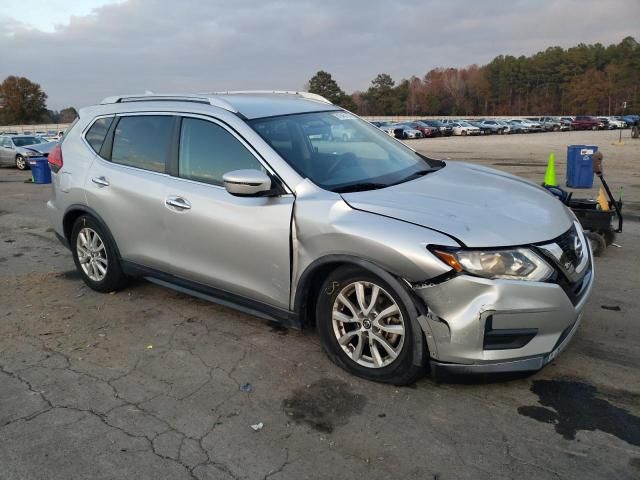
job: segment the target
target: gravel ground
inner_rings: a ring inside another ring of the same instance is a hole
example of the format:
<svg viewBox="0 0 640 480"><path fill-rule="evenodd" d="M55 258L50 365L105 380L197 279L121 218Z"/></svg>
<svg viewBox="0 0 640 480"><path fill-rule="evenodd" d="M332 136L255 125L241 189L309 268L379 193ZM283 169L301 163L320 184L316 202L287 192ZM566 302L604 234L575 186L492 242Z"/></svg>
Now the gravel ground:
<svg viewBox="0 0 640 480"><path fill-rule="evenodd" d="M457 377L438 384L427 376L412 387L399 388L362 381L343 372L327 360L313 331L288 331L247 315L141 281L116 294L99 294L86 288L75 271L70 254L56 241L47 223L43 206L51 187L23 183L28 174L0 168L0 479L309 479L338 478L493 479L524 478L637 479L640 475L640 313L639 291L640 223L631 221L618 241L622 248L610 248L596 263L596 289L586 308L584 322L566 351L542 372L525 376ZM604 147L611 134L599 132L463 139L440 139L411 142L422 151L442 157L495 158L485 163L536 161L536 167L512 167L541 180L549 144L560 152L566 143L590 140ZM625 178L637 196L638 166L631 163L638 146L606 147L607 166L612 185Z"/></svg>
<svg viewBox="0 0 640 480"><path fill-rule="evenodd" d="M604 167L605 179L617 199L623 187L624 213L640 217L640 139L630 139L630 130L622 130L622 144L618 143L619 131L584 131L507 135L501 136L497 135L466 137L450 137L407 141L409 145L422 153L435 158L466 160L507 171L541 184L544 179L549 153L554 151L556 159L556 169L558 184L564 187L566 179L567 145L597 145L604 156ZM601 183L595 177L593 189L567 189L574 192L575 197L596 197Z"/></svg>

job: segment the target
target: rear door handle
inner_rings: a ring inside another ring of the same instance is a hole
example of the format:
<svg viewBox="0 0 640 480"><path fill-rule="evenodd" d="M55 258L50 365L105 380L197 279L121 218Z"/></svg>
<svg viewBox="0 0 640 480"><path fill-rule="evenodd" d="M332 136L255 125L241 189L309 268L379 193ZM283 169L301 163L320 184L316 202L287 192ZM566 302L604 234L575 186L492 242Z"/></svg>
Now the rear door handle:
<svg viewBox="0 0 640 480"><path fill-rule="evenodd" d="M92 182L100 187L105 187L110 185L109 181L103 176L99 176L101 177L96 177L92 178Z"/></svg>
<svg viewBox="0 0 640 480"><path fill-rule="evenodd" d="M181 197L173 196L171 196L166 199L165 204L171 206L180 210L187 210L191 208L191 204L185 199Z"/></svg>

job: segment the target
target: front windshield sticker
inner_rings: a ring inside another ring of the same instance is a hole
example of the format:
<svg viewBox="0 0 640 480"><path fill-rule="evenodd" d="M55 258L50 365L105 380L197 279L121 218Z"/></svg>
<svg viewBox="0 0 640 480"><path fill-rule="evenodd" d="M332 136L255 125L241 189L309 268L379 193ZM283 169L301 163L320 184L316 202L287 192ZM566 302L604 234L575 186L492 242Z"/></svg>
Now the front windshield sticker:
<svg viewBox="0 0 640 480"><path fill-rule="evenodd" d="M348 113L344 112L336 112L332 114L332 115L340 120L354 120L356 117Z"/></svg>

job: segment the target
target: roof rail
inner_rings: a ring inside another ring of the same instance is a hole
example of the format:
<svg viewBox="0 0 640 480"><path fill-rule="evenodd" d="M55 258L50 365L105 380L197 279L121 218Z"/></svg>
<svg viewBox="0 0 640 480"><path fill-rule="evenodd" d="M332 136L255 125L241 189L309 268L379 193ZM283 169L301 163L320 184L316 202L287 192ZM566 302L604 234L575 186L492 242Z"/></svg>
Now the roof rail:
<svg viewBox="0 0 640 480"><path fill-rule="evenodd" d="M135 102L154 101L177 101L199 103L207 104L221 108L233 113L238 113L237 109L227 102L221 99L211 96L211 94L135 94L133 95L121 95L108 97L102 100L99 104L109 104Z"/></svg>
<svg viewBox="0 0 640 480"><path fill-rule="evenodd" d="M329 104L333 103L320 95L308 92L302 91L258 90L240 90L238 91L227 91L213 92L209 95L220 95L243 94L281 94L298 95L306 99L320 102Z"/></svg>

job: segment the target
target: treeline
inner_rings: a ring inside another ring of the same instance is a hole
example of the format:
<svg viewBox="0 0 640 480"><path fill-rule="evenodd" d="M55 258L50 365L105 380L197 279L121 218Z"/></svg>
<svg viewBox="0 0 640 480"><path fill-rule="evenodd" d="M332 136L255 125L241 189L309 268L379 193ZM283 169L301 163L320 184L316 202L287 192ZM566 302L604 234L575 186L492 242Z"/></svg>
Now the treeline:
<svg viewBox="0 0 640 480"><path fill-rule="evenodd" d="M0 85L0 125L16 125L42 123L70 123L79 115L74 107L70 107L57 111L47 109L46 105L47 95L41 88L39 84L35 83L24 77L8 76Z"/></svg>
<svg viewBox="0 0 640 480"><path fill-rule="evenodd" d="M551 47L534 55L517 57L500 55L488 64L482 66L472 65L465 68L439 68L431 70L421 78L414 76L396 83L387 73L378 75L366 91L357 91L348 96L327 72L319 71L309 82L309 91L323 95L340 105L362 115L504 115L621 114L626 101L628 113L638 113L640 109L640 44L631 36L618 43L606 47L598 43L591 45L580 44L571 48Z"/></svg>

